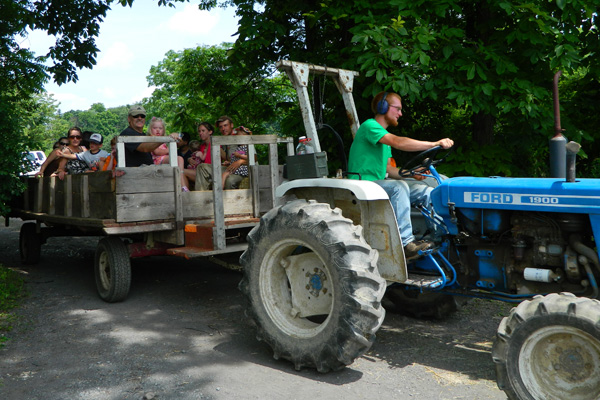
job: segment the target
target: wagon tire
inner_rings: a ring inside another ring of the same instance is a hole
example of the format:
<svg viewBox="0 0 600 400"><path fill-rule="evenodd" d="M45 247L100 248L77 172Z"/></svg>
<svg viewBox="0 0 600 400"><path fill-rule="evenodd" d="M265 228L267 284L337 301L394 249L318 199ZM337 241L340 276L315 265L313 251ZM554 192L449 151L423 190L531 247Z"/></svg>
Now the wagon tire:
<svg viewBox="0 0 600 400"><path fill-rule="evenodd" d="M511 400L567 399L574 400L595 400L600 398L600 301L586 298L579 298L569 293L554 294L543 296L536 296L531 300L523 302L511 310L510 314L503 319L498 329L492 353L496 368L498 385Z"/></svg>
<svg viewBox="0 0 600 400"><path fill-rule="evenodd" d="M36 231L36 223L25 223L21 226L19 240L20 259L22 264L30 265L37 264L40 260L42 240L41 234Z"/></svg>
<svg viewBox="0 0 600 400"><path fill-rule="evenodd" d="M131 283L131 264L129 254L127 247L123 241L116 237L106 237L99 241L95 255L94 269L96 285L98 293L101 299L110 303L119 302L125 300L129 292Z"/></svg>
<svg viewBox="0 0 600 400"><path fill-rule="evenodd" d="M307 367L323 372L342 369L367 351L374 342L376 333L384 319L385 311L380 304L386 285L376 269L378 253L369 246L364 239L361 228L342 216L340 210L314 201L297 200L273 209L263 216L259 225L248 234L248 247L240 259L245 272L239 286L249 302L248 315L256 322L258 340L264 341L272 348L275 359L291 360L297 370Z"/></svg>

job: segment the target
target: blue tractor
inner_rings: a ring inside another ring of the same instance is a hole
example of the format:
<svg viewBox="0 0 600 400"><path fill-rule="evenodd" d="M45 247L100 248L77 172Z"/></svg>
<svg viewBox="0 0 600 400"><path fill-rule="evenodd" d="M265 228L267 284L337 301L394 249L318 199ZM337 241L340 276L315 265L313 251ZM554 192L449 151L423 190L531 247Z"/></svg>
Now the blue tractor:
<svg viewBox="0 0 600 400"><path fill-rule="evenodd" d="M313 140L317 153L298 156L309 161L300 163L303 177L285 182L275 190L282 202L263 216L259 225L248 234L248 247L241 258L244 274L240 287L249 300L249 313L257 324L258 338L271 346L275 357L290 360L296 368L311 367L323 372L343 368L370 348L385 315L382 300L384 295L394 306L417 316L444 316L456 309L456 298L474 297L501 300L518 304L500 324L492 352L499 387L512 399L567 399L591 400L600 398L600 305L598 284L600 269L597 239L600 235L600 179L576 179L570 166L567 178L540 178L462 177L442 179L435 168L446 156L436 159L439 147L423 152L404 167L409 170L425 169L431 172L434 214L425 209L414 212L413 228L426 238L435 240L436 247L409 261L405 259L394 214L385 192L373 182L319 177L320 148L318 137L306 118L307 136ZM290 62L279 62L297 88L303 110L309 107L305 93L307 71L319 71L320 67ZM334 76L351 118L357 121L351 94L351 71L327 68L325 73ZM573 155L578 151L577 144L569 143L569 149Z"/></svg>

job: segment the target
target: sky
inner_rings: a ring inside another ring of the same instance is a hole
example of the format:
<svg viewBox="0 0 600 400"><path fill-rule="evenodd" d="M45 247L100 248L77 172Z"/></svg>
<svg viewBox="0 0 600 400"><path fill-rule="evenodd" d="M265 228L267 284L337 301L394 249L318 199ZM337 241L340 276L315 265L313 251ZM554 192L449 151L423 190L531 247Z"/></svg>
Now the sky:
<svg viewBox="0 0 600 400"><path fill-rule="evenodd" d="M136 103L152 94L153 88L149 87L146 79L151 67L158 64L169 50L177 51L202 45L215 45L225 42L234 42L238 21L233 8L222 9L218 8L211 11L199 11L196 4L178 3L176 7L159 7L156 0L135 0L132 7L123 7L117 3L113 5L100 25L100 33L96 40L96 45L100 50L96 57L97 63L92 69L82 69L77 72L79 79L76 83L69 83L58 86L51 80L45 85L45 89L52 94L62 112L73 110L88 110L93 103L103 103L107 108ZM21 43L23 47L28 47L38 55L44 55L55 40L44 32L34 31Z"/></svg>

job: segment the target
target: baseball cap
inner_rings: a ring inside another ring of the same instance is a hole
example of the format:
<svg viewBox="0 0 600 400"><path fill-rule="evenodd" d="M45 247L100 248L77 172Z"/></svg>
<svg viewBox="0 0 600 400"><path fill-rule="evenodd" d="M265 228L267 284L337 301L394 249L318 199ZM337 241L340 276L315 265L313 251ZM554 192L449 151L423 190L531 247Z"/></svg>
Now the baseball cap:
<svg viewBox="0 0 600 400"><path fill-rule="evenodd" d="M103 138L100 134L96 133L94 133L90 136L89 141L90 142L96 143L98 144L102 144L103 142Z"/></svg>
<svg viewBox="0 0 600 400"><path fill-rule="evenodd" d="M142 114L146 115L147 114L145 109L140 105L133 105L129 110L128 115L130 116L134 116Z"/></svg>

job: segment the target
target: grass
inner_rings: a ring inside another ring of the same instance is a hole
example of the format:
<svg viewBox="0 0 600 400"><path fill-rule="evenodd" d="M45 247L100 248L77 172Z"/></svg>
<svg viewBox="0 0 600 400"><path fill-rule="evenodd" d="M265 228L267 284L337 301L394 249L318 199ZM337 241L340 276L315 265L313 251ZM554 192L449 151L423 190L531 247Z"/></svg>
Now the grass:
<svg viewBox="0 0 600 400"><path fill-rule="evenodd" d="M15 271L0 264L0 349L9 338L5 334L10 331L15 318L10 312L14 308L18 305L21 298L25 295L24 282L21 276Z"/></svg>

